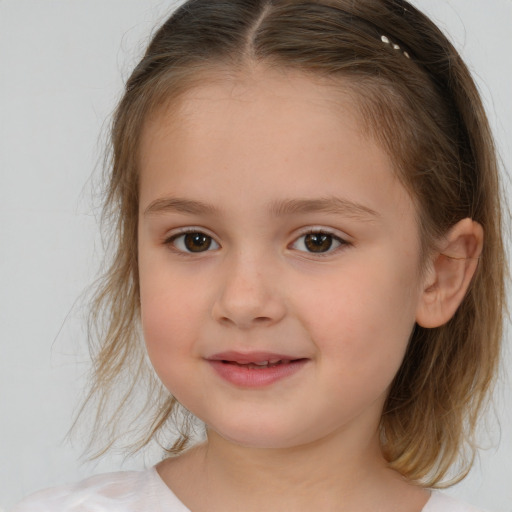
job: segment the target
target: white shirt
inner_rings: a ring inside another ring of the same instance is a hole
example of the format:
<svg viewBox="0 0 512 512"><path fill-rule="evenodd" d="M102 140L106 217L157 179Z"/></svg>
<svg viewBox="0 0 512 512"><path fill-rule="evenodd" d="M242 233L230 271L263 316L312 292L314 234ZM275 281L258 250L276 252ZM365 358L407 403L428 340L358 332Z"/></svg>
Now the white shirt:
<svg viewBox="0 0 512 512"><path fill-rule="evenodd" d="M175 495L163 481L154 467L144 471L130 471L105 474L92 477L77 483L48 489L37 492L26 498L15 507L11 512L191 512ZM434 492L421 512L478 512L478 510L441 493Z"/></svg>

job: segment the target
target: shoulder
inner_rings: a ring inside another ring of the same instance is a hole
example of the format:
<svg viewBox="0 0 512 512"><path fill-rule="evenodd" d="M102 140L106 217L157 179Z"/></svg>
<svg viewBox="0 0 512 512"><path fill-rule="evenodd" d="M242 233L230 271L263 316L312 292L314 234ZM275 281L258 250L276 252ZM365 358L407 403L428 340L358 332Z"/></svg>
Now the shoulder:
<svg viewBox="0 0 512 512"><path fill-rule="evenodd" d="M155 468L144 471L129 471L98 475L76 483L43 490L30 495L17 505L11 512L156 512L160 511L162 503L165 502L165 510L171 512L182 512L183 508L173 506L172 502L174 497L172 493L159 478Z"/></svg>
<svg viewBox="0 0 512 512"><path fill-rule="evenodd" d="M421 512L484 512L445 494L434 491L431 496L431 497Z"/></svg>

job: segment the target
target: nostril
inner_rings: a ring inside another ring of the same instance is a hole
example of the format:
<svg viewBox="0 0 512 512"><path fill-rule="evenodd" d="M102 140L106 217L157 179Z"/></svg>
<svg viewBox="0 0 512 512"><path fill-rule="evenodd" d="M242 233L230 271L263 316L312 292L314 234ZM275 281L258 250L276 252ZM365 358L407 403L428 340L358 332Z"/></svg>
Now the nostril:
<svg viewBox="0 0 512 512"><path fill-rule="evenodd" d="M255 323L263 323L271 321L271 318L267 317L256 317L254 320Z"/></svg>
<svg viewBox="0 0 512 512"><path fill-rule="evenodd" d="M233 324L236 323L229 318L225 316L224 316L219 319L221 323L226 324Z"/></svg>

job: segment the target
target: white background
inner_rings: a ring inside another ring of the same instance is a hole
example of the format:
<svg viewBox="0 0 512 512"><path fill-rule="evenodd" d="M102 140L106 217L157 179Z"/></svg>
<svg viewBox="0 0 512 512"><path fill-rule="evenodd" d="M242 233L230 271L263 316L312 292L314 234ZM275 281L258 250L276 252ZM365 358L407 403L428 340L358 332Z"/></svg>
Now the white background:
<svg viewBox="0 0 512 512"><path fill-rule="evenodd" d="M97 202L92 195L90 178L98 164L102 147L101 134L122 89L123 81L139 58L156 23L162 22L172 7L170 0L0 0L0 407L0 507L8 508L24 495L36 489L81 478L94 472L138 468L155 463L155 458L125 460L112 454L99 463L81 463L82 443L72 446L64 439L83 386L87 363L84 322L87 307L78 298L95 277L102 252L97 223ZM512 167L512 65L512 0L414 0L416 4L437 21L463 54L475 75L486 104L506 168ZM469 478L449 492L494 512L512 512L512 395L509 382L502 376L496 397L501 438L495 421L490 421L490 435L483 439L490 448L484 451ZM503 366L511 366L510 345L507 339L507 358Z"/></svg>

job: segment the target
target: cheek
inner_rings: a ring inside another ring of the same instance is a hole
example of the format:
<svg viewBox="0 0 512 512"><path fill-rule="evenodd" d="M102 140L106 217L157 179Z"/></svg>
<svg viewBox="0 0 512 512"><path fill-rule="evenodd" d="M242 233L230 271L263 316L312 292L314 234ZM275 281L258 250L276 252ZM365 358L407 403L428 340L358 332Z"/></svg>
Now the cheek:
<svg viewBox="0 0 512 512"><path fill-rule="evenodd" d="M141 319L145 338L148 346L157 346L161 348L168 346L169 350L179 347L186 337L185 333L191 332L198 323L194 319L197 315L198 305L196 301L188 301L179 291L178 287L162 290L160 284L155 287L141 287Z"/></svg>
<svg viewBox="0 0 512 512"><path fill-rule="evenodd" d="M148 354L155 370L165 385L170 389L175 376L186 369L183 366L184 355L190 352L193 342L197 337L197 330L200 304L196 298L190 298L190 284L178 276L169 275L163 266L155 265L145 265L142 261L140 271L141 320L144 337ZM160 267L161 271L154 271ZM199 292L194 294L200 296Z"/></svg>
<svg viewBox="0 0 512 512"><path fill-rule="evenodd" d="M320 356L336 361L342 372L352 373L356 371L371 377L376 372L387 372L385 379L392 378L400 365L414 324L416 307L414 288L416 280L415 270L406 262L396 262L391 255L388 259L381 251L378 259L367 261L347 261L346 267L330 278L317 283L308 295L300 294L303 298L300 305L301 317L307 319L306 328L319 349Z"/></svg>
<svg viewBox="0 0 512 512"><path fill-rule="evenodd" d="M147 296L141 295L141 318L144 338L148 355L152 365L160 380L170 393L182 403L186 403L190 407L194 406L189 395L191 390L195 389L193 385L196 381L189 379L192 371L190 363L194 348L193 340L197 339L196 323L191 317L191 312L175 293L153 294L148 290Z"/></svg>
<svg viewBox="0 0 512 512"><path fill-rule="evenodd" d="M195 324L191 319L200 304L201 291L193 281L185 272L181 272L171 265L167 253L159 248L154 248L147 242L139 247L139 278L140 284L141 318L144 333L148 349L153 346L161 348L165 345L169 345L169 349L176 346L178 341L183 338L180 333L189 329Z"/></svg>

